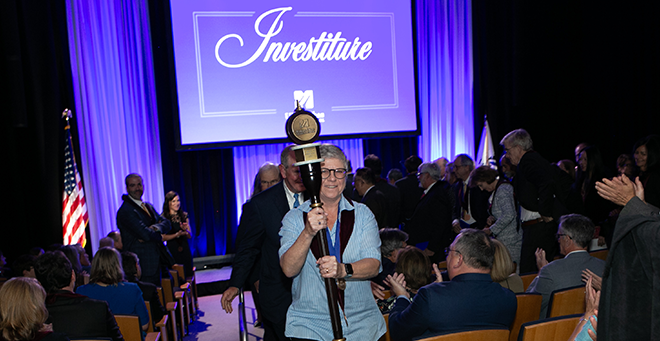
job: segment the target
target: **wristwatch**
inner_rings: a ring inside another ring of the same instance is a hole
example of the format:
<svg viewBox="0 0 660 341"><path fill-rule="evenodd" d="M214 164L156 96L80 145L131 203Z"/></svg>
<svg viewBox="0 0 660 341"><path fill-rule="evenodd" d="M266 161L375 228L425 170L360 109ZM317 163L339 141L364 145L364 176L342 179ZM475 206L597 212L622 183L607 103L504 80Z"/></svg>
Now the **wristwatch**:
<svg viewBox="0 0 660 341"><path fill-rule="evenodd" d="M344 278L351 278L353 275L353 269L351 264L350 263L346 263L344 264L346 275Z"/></svg>

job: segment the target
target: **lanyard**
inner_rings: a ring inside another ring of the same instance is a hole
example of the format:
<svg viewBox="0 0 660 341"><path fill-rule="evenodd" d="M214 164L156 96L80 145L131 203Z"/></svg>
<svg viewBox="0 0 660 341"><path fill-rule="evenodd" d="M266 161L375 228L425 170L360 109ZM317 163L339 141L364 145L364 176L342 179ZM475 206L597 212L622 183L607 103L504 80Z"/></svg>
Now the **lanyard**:
<svg viewBox="0 0 660 341"><path fill-rule="evenodd" d="M335 241L333 245L332 241L329 228L326 228L327 239L329 243L328 247L330 255L335 256L337 262L341 263L341 259L340 226L339 218L340 216L338 212L334 230L335 234Z"/></svg>

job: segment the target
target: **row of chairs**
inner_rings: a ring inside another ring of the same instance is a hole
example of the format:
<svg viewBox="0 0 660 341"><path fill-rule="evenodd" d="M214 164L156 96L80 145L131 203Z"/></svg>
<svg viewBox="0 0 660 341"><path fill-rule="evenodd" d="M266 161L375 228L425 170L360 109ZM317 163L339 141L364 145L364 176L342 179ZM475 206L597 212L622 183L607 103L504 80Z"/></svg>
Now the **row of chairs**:
<svg viewBox="0 0 660 341"><path fill-rule="evenodd" d="M520 334L516 333L516 341L564 341L569 339L583 314L576 314L528 322L524 324L520 327ZM507 329L479 329L428 337L416 340L420 341L510 341L513 334Z"/></svg>
<svg viewBox="0 0 660 341"><path fill-rule="evenodd" d="M159 299L161 303L167 310L167 314L159 321L153 323L150 306L150 302L145 301L146 306L149 313L149 321L147 333L144 341L174 341L183 340L183 337L188 334L188 325L193 322L198 310L196 281L194 275L190 278L186 278L186 283L181 284L179 278L185 278L183 266L176 264L170 272L172 279L168 278L164 278L161 283L162 287L157 288ZM141 329L138 317L129 315L114 315L125 341L142 341ZM181 289L173 292L173 288Z"/></svg>

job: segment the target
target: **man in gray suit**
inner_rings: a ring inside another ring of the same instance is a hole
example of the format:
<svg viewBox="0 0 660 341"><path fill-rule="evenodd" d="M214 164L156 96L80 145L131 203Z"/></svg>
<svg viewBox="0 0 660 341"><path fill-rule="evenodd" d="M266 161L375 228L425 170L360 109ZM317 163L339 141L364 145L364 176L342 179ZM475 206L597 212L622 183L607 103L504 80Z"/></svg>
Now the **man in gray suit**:
<svg viewBox="0 0 660 341"><path fill-rule="evenodd" d="M548 305L552 291L577 286L583 284L581 274L583 270L588 269L601 277L605 267L605 262L589 255L586 248L593 237L595 227L592 221L587 217L576 214L561 216L557 237L560 247L560 251L565 257L549 263L545 260L545 251L538 249L536 255L538 266L541 270L528 289L528 293L539 293L543 295L540 318L546 318Z"/></svg>

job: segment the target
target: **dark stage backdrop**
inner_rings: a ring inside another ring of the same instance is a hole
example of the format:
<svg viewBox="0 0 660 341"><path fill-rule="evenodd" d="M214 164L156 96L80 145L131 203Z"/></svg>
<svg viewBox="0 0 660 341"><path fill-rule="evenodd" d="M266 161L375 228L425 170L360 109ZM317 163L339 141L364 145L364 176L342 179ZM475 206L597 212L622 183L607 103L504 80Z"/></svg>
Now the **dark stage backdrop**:
<svg viewBox="0 0 660 341"><path fill-rule="evenodd" d="M67 37L65 4L64 0L46 1L5 0L0 2L0 100L3 120L2 125L2 146L4 151L2 168L4 182L2 200L4 208L0 248L11 263L18 254L26 253L30 247L38 245L44 248L51 243L62 242L61 212L62 208L64 136L61 114L65 107L73 108L73 94ZM77 136L75 120L72 124L73 135ZM80 151L75 147L77 156Z"/></svg>
<svg viewBox="0 0 660 341"><path fill-rule="evenodd" d="M473 2L473 36L475 68L475 122L487 113L495 144L509 131L522 127L529 131L534 141L534 148L550 161L573 158L574 148L579 142L590 142L599 146L606 164L614 170L616 158L620 153L631 153L635 140L652 133L659 134L660 108L657 97L660 92L660 23L657 19L660 7L657 2L607 2L581 1L568 3L556 2L495 1L477 0ZM502 148L498 146L496 153L501 154Z"/></svg>

